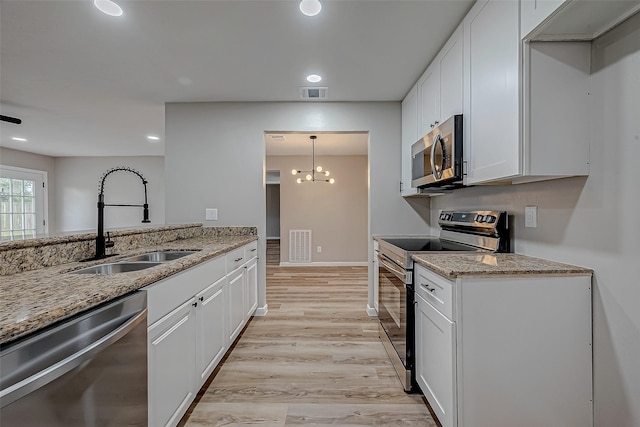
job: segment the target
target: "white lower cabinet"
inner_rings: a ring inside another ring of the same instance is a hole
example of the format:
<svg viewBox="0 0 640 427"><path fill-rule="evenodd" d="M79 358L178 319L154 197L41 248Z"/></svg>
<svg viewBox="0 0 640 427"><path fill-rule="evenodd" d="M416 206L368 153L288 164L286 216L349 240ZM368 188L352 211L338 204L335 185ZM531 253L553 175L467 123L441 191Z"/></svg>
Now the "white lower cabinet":
<svg viewBox="0 0 640 427"><path fill-rule="evenodd" d="M194 366L196 361L195 343L195 300L191 299L152 325L148 330L148 349L149 371L148 379L149 413L149 426L155 426L176 425L189 406L193 398L196 383Z"/></svg>
<svg viewBox="0 0 640 427"><path fill-rule="evenodd" d="M186 412L200 388L215 369L257 307L257 241L190 268L146 287L148 303L148 362L149 412L148 417L150 426L175 426ZM245 250L252 257L246 263Z"/></svg>
<svg viewBox="0 0 640 427"><path fill-rule="evenodd" d="M421 266L415 268L416 285L416 379L426 398L443 427L462 426L557 426L577 427L592 426L592 383L591 276L553 276L537 275L519 276L465 277L449 280Z"/></svg>
<svg viewBox="0 0 640 427"><path fill-rule="evenodd" d="M443 426L451 426L456 425L456 415L454 410L455 368L455 324L439 312L421 296L417 294L416 327L416 379L425 396L430 403L433 410Z"/></svg>
<svg viewBox="0 0 640 427"><path fill-rule="evenodd" d="M249 261L245 267L245 285L246 289L245 310L245 316L247 320L252 316L257 308L257 258L254 258Z"/></svg>
<svg viewBox="0 0 640 427"><path fill-rule="evenodd" d="M229 336L228 338L231 343L235 340L241 331L244 325L245 313L244 309L245 277L245 273L243 268L239 268L233 272L227 277L228 283L228 310L229 332Z"/></svg>
<svg viewBox="0 0 640 427"><path fill-rule="evenodd" d="M227 341L225 323L226 304L225 291L226 278L223 277L196 296L196 301L197 306L196 315L196 321L197 335L196 339L197 355L197 368L199 385L202 385L213 371L224 355L227 349Z"/></svg>

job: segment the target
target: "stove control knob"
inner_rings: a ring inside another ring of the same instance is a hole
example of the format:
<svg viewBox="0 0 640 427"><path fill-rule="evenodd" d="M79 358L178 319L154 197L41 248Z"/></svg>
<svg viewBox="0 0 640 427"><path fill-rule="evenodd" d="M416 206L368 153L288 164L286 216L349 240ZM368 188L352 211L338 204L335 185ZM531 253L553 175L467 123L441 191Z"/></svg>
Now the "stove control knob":
<svg viewBox="0 0 640 427"><path fill-rule="evenodd" d="M491 215L487 215L485 219L486 222L491 224L495 222L497 218L495 216Z"/></svg>
<svg viewBox="0 0 640 427"><path fill-rule="evenodd" d="M451 216L450 214L446 214L445 219L446 220L448 221L451 220Z"/></svg>
<svg viewBox="0 0 640 427"><path fill-rule="evenodd" d="M481 223L485 221L485 217L482 215L476 215L475 220L476 222Z"/></svg>
<svg viewBox="0 0 640 427"><path fill-rule="evenodd" d="M443 213L441 213L439 218L440 220L444 220L446 215Z"/></svg>

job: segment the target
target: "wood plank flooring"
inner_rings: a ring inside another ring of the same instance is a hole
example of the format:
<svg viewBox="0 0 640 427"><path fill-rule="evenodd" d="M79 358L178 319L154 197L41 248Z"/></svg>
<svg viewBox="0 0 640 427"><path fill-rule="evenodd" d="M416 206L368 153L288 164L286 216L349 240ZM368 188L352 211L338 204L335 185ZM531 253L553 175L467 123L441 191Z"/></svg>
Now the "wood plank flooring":
<svg viewBox="0 0 640 427"><path fill-rule="evenodd" d="M307 425L322 426L436 426L420 395L406 395L378 338L377 319L368 317L365 310L367 298L367 267L284 268L267 266L267 298L269 309L268 316L253 318L205 391L201 392L199 402L193 406L180 424L188 426L238 426L242 425L285 426Z"/></svg>
<svg viewBox="0 0 640 427"><path fill-rule="evenodd" d="M269 239L266 243L266 265L272 265L279 266L280 262L280 239Z"/></svg>

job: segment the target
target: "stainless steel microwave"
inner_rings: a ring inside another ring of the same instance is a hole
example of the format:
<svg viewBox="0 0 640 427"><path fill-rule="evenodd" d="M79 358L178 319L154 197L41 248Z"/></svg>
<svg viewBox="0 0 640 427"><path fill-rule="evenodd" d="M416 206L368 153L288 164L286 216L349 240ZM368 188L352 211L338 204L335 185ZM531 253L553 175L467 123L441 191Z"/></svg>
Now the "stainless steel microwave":
<svg viewBox="0 0 640 427"><path fill-rule="evenodd" d="M416 188L457 186L462 184L463 176L463 142L462 138L463 132L463 115L455 115L445 121L412 145L411 153L412 157L411 163L412 187Z"/></svg>

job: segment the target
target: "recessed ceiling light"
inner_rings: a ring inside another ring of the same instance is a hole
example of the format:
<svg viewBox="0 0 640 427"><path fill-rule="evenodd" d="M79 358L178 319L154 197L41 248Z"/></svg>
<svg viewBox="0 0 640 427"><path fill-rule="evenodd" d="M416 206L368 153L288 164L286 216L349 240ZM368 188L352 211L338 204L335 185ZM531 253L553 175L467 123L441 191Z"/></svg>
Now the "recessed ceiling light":
<svg viewBox="0 0 640 427"><path fill-rule="evenodd" d="M299 6L300 10L304 15L309 16L314 16L320 13L322 6L319 0L301 0Z"/></svg>
<svg viewBox="0 0 640 427"><path fill-rule="evenodd" d="M21 142L26 142L27 140L26 138L18 137L12 137L12 141L13 140Z"/></svg>
<svg viewBox="0 0 640 427"><path fill-rule="evenodd" d="M310 74L312 75L307 76L306 80L309 82L314 83L320 82L322 80L321 76L314 74Z"/></svg>
<svg viewBox="0 0 640 427"><path fill-rule="evenodd" d="M153 141L158 141L161 139L157 136L152 135L148 135L147 138L148 140Z"/></svg>
<svg viewBox="0 0 640 427"><path fill-rule="evenodd" d="M94 0L94 5L102 12L108 15L113 16L122 16L123 12L122 8L114 2L110 0Z"/></svg>

